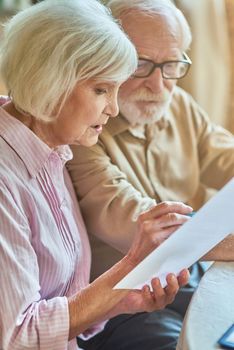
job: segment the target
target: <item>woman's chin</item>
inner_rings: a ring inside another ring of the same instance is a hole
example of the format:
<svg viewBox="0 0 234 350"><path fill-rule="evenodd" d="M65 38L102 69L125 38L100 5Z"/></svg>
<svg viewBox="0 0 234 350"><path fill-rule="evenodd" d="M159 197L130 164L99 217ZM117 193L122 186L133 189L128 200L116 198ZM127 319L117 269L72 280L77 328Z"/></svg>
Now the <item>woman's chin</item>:
<svg viewBox="0 0 234 350"><path fill-rule="evenodd" d="M95 145L98 141L98 135L95 135L95 136L84 138L86 139L81 139L75 144L78 144L86 147L90 147Z"/></svg>

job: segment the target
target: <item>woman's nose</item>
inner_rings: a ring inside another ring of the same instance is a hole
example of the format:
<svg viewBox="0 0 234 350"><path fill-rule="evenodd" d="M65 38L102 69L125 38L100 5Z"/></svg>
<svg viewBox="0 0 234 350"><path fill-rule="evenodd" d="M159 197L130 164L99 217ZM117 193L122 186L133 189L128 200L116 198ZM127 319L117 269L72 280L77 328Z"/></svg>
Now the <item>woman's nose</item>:
<svg viewBox="0 0 234 350"><path fill-rule="evenodd" d="M106 113L111 117L116 117L119 113L119 109L117 97L117 94L115 94L111 99L106 109Z"/></svg>

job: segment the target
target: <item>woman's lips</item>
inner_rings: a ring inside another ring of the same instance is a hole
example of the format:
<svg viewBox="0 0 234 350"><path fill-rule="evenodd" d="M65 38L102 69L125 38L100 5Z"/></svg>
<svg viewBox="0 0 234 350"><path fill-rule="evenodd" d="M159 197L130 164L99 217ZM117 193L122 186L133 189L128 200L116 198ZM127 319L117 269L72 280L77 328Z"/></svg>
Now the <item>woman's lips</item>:
<svg viewBox="0 0 234 350"><path fill-rule="evenodd" d="M97 133L101 133L102 131L102 125L94 125L96 126L92 126L92 127Z"/></svg>

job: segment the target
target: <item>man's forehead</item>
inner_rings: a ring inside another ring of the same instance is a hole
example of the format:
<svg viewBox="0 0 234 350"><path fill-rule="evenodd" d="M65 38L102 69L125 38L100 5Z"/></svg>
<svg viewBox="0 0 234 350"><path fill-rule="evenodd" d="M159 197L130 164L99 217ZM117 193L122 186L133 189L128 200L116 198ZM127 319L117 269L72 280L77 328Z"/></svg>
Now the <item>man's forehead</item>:
<svg viewBox="0 0 234 350"><path fill-rule="evenodd" d="M180 32L178 27L178 23L174 22L174 23L169 22L169 18L157 15L148 15L144 13L140 12L136 10L132 10L132 11L125 14L121 17L121 21L124 29L131 39L136 47L140 50L142 48L164 48L169 46L180 49L181 41Z"/></svg>

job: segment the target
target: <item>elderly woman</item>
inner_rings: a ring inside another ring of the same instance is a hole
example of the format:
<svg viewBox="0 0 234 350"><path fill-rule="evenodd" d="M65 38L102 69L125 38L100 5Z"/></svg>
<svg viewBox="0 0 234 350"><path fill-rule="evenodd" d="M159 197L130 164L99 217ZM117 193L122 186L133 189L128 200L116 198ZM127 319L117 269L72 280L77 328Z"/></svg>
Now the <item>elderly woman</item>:
<svg viewBox="0 0 234 350"><path fill-rule="evenodd" d="M113 290L113 286L153 249L179 226L184 223L191 208L179 203L164 203L141 215L135 240L129 252L122 260L94 282L89 285L90 249L86 233L69 177L63 165L73 156L67 144L81 144L87 146L95 144L108 118L118 115L117 94L120 85L135 69L137 60L134 47L105 8L95 0L47 0L16 15L7 25L1 52L1 72L11 100L0 108L0 264L1 268L0 281L1 288L0 309L0 348L5 350L36 349L54 350L77 349L76 336L91 337L102 329L107 319L121 313L157 310L172 301L180 285L187 283L189 273L185 269L178 278L171 274L167 278L168 285L164 290L157 279L151 281L152 292L147 285L138 291Z"/></svg>

